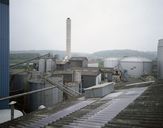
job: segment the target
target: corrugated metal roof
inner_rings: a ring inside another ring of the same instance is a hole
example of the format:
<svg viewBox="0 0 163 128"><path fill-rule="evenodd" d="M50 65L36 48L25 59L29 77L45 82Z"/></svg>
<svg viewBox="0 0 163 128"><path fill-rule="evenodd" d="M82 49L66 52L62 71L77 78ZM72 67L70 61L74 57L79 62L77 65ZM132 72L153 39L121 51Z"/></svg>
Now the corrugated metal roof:
<svg viewBox="0 0 163 128"><path fill-rule="evenodd" d="M163 85L159 84L155 85L153 85L147 89L144 93L125 109L120 113L111 121L104 127L102 128L150 128L162 128L163 126L163 101L162 103L163 97Z"/></svg>

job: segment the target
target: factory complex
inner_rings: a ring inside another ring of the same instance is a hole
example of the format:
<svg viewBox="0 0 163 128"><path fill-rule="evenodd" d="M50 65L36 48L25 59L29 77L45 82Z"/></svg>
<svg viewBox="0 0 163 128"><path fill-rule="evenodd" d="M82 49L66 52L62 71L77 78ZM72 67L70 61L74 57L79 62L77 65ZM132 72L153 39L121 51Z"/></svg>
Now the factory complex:
<svg viewBox="0 0 163 128"><path fill-rule="evenodd" d="M107 57L109 58L99 58L103 65L100 67L98 60L92 60L84 56L72 56L71 51L71 18L66 18L66 49L64 58L60 58L56 55L48 53L43 55L11 65L9 63L9 0L0 0L0 15L4 17L0 21L0 41L0 118L0 128L71 128L131 128L129 127L140 128L152 127L161 128L163 125L163 111L162 107L163 93L163 38L158 41L157 57L154 61L147 58L136 56L126 56L119 58Z"/></svg>

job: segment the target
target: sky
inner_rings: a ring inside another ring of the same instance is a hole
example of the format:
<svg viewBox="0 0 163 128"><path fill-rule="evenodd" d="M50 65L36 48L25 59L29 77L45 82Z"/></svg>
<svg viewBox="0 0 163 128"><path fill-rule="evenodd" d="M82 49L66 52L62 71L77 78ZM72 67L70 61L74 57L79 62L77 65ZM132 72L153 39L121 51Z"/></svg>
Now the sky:
<svg viewBox="0 0 163 128"><path fill-rule="evenodd" d="M10 49L13 50L66 50L66 18L70 16L72 29L71 27L72 34L71 38L72 52L81 52L92 53L97 51L106 50L129 49L143 51L156 51L158 42L159 39L163 38L163 0L10 0Z"/></svg>

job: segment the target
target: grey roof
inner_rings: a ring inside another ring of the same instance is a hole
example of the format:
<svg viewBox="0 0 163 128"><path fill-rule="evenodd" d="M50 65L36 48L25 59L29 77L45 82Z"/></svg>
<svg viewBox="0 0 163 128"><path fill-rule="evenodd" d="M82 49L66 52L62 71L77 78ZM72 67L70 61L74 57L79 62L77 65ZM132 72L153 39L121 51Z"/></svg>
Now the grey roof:
<svg viewBox="0 0 163 128"><path fill-rule="evenodd" d="M130 127L138 128L136 127L147 128L149 127L154 128L162 128L163 124L163 101L162 103L163 97L163 85L161 84L156 84L158 85L153 85L150 87L139 97L131 104L114 118L114 119L106 124L104 128L113 128L111 127L118 128L122 127L125 128L132 128Z"/></svg>
<svg viewBox="0 0 163 128"><path fill-rule="evenodd" d="M145 128L149 127L154 128L162 128L163 124L163 105L162 101L163 97L163 84L158 84L156 85L149 85L150 87L146 90L147 87L136 88L132 88L127 90L123 89L118 91L113 94L108 95L100 100L90 99L82 101L82 100L72 102L68 100L66 104L64 102L54 107L56 109L47 109L28 114L27 115L0 125L0 127L6 128L11 127L15 128L18 127L44 127L48 125L50 127L57 127L70 126L75 127L78 125L82 127L89 127L94 128L97 124L97 127L101 127L106 128L110 127L113 128L132 128L130 127L139 128ZM127 108L126 106L130 103L131 103ZM126 108L123 110L121 109Z"/></svg>
<svg viewBox="0 0 163 128"><path fill-rule="evenodd" d="M81 75L88 76L96 76L100 74L100 72L98 71L82 71Z"/></svg>

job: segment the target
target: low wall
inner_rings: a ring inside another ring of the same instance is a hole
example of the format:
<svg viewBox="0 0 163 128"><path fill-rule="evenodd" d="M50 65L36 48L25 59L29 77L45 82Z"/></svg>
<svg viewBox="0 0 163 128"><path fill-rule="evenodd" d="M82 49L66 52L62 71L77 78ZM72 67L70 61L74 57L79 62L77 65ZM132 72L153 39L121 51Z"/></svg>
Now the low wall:
<svg viewBox="0 0 163 128"><path fill-rule="evenodd" d="M106 82L108 83L100 84L96 85L85 89L85 97L88 98L99 98L104 96L114 91L114 87L115 83L113 82Z"/></svg>

